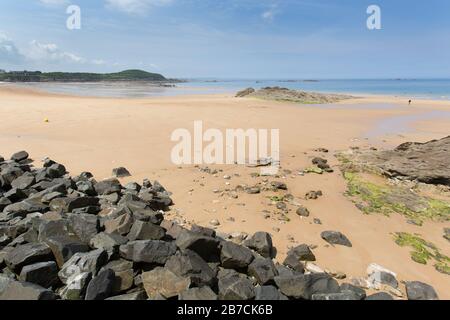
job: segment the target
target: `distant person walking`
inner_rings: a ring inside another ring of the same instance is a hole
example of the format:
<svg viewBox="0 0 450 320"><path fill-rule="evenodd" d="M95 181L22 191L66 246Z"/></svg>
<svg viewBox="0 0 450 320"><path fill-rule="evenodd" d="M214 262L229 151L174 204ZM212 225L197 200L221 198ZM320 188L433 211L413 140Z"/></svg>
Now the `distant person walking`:
<svg viewBox="0 0 450 320"><path fill-rule="evenodd" d="M411 105L412 101L413 100L409 100L408 104Z"/></svg>

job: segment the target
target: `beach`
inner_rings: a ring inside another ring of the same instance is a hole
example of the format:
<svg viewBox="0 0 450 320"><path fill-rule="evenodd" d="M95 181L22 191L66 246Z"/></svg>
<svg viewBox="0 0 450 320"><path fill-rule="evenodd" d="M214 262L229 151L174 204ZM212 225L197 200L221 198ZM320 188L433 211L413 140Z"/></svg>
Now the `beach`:
<svg viewBox="0 0 450 320"><path fill-rule="evenodd" d="M277 260L283 260L290 246L304 243L315 247L314 252L319 266L334 272L343 272L349 277L363 277L370 263L377 263L395 272L399 280L424 282L433 286L441 299L450 299L448 275L437 272L431 264L423 265L410 260L410 248L398 246L393 239L393 232L419 233L442 250L443 255L450 255L448 241L441 236L445 223L426 221L423 226L410 225L403 216L364 215L344 194L347 187L333 153L354 147L365 148L391 148L408 141L422 142L447 136L450 119L448 101L414 100L410 106L406 98L379 96L359 97L330 105L303 105L248 98L236 98L231 94L199 95L146 98L98 98L51 94L22 88L2 87L0 91L0 154L6 158L19 150L28 150L38 167L41 160L47 157L64 164L73 176L87 170L92 172L97 180L111 177L112 168L125 166L133 175L121 181L141 181L145 178L159 181L173 194L174 206L166 215L166 219L177 219L186 225L197 224L210 227L210 220L219 220L218 231L228 233L266 231L272 234L278 253ZM238 165L212 165L208 167L221 171L216 175L205 173L195 166L177 166L171 162L170 155L175 143L170 140L171 134L177 128L193 129L193 122L201 119L205 128L280 129L281 173L279 178L255 177L250 176L256 169ZM305 219L290 211L288 222L264 217L264 209L272 212L276 210L270 198L271 193L256 195L240 193L237 199L214 191L234 188L239 185L253 185L266 179L282 181L287 184L289 193L299 199L312 190L322 190L323 196L316 200L300 200L312 214ZM324 155L316 151L319 147L330 150L325 156L335 171L325 175L298 175L297 171L309 166L313 157ZM329 246L319 236L324 230L339 230L351 240L353 247ZM321 219L322 224L314 224L313 218Z"/></svg>

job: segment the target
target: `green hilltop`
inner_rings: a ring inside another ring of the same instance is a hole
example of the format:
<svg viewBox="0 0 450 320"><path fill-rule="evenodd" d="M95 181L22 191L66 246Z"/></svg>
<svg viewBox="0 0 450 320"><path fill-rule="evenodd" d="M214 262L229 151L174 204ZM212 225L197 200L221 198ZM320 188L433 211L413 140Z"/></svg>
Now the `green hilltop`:
<svg viewBox="0 0 450 320"><path fill-rule="evenodd" d="M100 74L102 73L56 72L24 71L20 71L0 72L0 81L15 82L90 82L113 81L148 81L161 82L170 81L160 74L147 72L142 70L127 70L115 73L108 73Z"/></svg>

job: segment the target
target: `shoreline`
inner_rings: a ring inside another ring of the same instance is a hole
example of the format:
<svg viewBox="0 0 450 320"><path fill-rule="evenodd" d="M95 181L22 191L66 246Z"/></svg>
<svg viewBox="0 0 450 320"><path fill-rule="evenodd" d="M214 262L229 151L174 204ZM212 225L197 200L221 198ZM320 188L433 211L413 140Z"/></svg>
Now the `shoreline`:
<svg viewBox="0 0 450 320"><path fill-rule="evenodd" d="M421 227L408 224L402 216L363 215L344 195L347 187L338 168L339 164L333 153L353 147L364 148L372 147L389 148L407 141L426 141L447 136L450 120L420 121L414 125L418 130L410 133L366 140L363 134L385 119L435 110L448 110L448 102L422 100L408 107L407 101L393 97L368 97L342 102L328 106L301 105L249 98L234 98L230 95L197 95L135 99L98 98L58 95L20 89L0 88L0 117L4 120L0 130L1 155L6 158L20 150L26 150L35 157L35 164L47 156L64 165L73 176L88 168L98 179L109 178L114 167L125 166L133 176L121 180L124 184L130 181L141 181L145 178L160 181L174 196L175 208L167 213L167 218L189 224L194 222L208 227L214 218L220 221L217 231L230 233L245 232L249 234L263 230L272 234L280 259L284 259L290 246L304 243L318 246L314 251L319 267L343 272L350 277L364 276L369 263L377 263L397 273L401 280L419 280L434 286L441 298L450 298L445 285L448 276L437 273L431 265L419 265L410 259L408 248L401 248L394 243L391 232L423 233L449 256L448 245L442 235L442 223L428 222ZM291 221L279 221L278 210L268 198L277 194L265 193L259 195L241 194L237 199L227 196L226 189L232 190L240 185L253 185L264 182L265 177L252 177L253 169L242 166L215 165L210 167L221 171L216 175L204 173L194 166L176 166L170 162L171 148L175 145L170 140L171 133L178 128L192 129L193 121L203 119L205 126L223 130L227 128L280 128L282 171L279 179L287 184L289 193L301 204L307 206L311 213L309 218L299 217L292 208L287 214ZM298 175L299 171L311 165L311 159L317 156L326 157L335 172L324 175ZM320 236L323 230L337 230L348 236L354 245L350 248L326 246ZM321 190L324 196L316 200L305 200L304 195L312 190ZM316 152L316 148L327 148L329 153L323 154ZM322 224L315 224L312 219L320 219ZM376 109L377 104L390 106ZM269 211L270 218L266 218L265 210Z"/></svg>

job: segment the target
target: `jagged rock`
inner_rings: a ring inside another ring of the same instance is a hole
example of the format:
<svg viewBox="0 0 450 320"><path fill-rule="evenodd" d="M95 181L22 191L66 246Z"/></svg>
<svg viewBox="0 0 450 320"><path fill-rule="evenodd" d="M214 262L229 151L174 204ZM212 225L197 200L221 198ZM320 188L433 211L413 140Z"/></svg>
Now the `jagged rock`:
<svg viewBox="0 0 450 320"><path fill-rule="evenodd" d="M351 291L357 296L359 300L362 300L366 298L366 294L365 290L361 288L348 283L344 283L340 285L340 288L341 292L344 291Z"/></svg>
<svg viewBox="0 0 450 320"><path fill-rule="evenodd" d="M167 299L169 299L177 296L188 289L189 289L191 283L190 279L178 276L170 270L166 268L157 267L151 271L142 273L142 278L143 284L147 294L150 299L154 299L157 295L161 295Z"/></svg>
<svg viewBox="0 0 450 320"><path fill-rule="evenodd" d="M191 230L192 232L201 234L205 236L212 237L212 238L216 237L216 231L213 229L200 226L197 225L193 225L191 228Z"/></svg>
<svg viewBox="0 0 450 320"><path fill-rule="evenodd" d="M50 288L58 283L58 268L55 262L51 261L47 262L43 262L25 266L22 269L19 278L20 281L26 282L33 283L40 286L44 288Z"/></svg>
<svg viewBox="0 0 450 320"><path fill-rule="evenodd" d="M237 98L242 97L244 97L249 95L255 92L256 90L253 88L248 88L243 90L242 90L237 93L236 96Z"/></svg>
<svg viewBox="0 0 450 320"><path fill-rule="evenodd" d="M375 264L370 264L367 270L367 274L369 275L368 280L374 288L380 288L380 285L387 285L393 288L398 288L398 282L396 278L396 274L393 272L379 265Z"/></svg>
<svg viewBox="0 0 450 320"><path fill-rule="evenodd" d="M122 178L131 176L130 172L125 168L124 167L120 167L118 168L114 168L112 172L113 177Z"/></svg>
<svg viewBox="0 0 450 320"><path fill-rule="evenodd" d="M25 160L29 158L29 154L25 151L20 151L16 153L15 153L11 156L11 160L16 161L14 162L19 162Z"/></svg>
<svg viewBox="0 0 450 320"><path fill-rule="evenodd" d="M41 221L38 227L38 240L41 242L45 242L48 238L58 236L67 236L69 233L67 220L61 219L57 220L43 221Z"/></svg>
<svg viewBox="0 0 450 320"><path fill-rule="evenodd" d="M127 238L117 234L109 234L102 232L92 237L89 243L91 248L99 249L103 249L107 251L110 257L114 254L119 252L119 247L127 242Z"/></svg>
<svg viewBox="0 0 450 320"><path fill-rule="evenodd" d="M252 252L248 249L244 247L231 242L223 242L221 245L221 249L220 256L221 264L224 268L233 269L243 269L247 268L254 258Z"/></svg>
<svg viewBox="0 0 450 320"><path fill-rule="evenodd" d="M206 301L217 300L218 298L217 296L211 288L204 286L206 287L195 288L191 288L187 290L180 293L178 297L179 300L192 301Z"/></svg>
<svg viewBox="0 0 450 320"><path fill-rule="evenodd" d="M304 244L303 244L289 250L289 251L286 258L283 263L285 265L297 271L302 272L304 271L304 266L302 262L307 261L316 261L316 259L314 255L308 245Z"/></svg>
<svg viewBox="0 0 450 320"><path fill-rule="evenodd" d="M119 192L121 191L122 187L118 179L112 178L114 179L109 179L101 181L95 184L94 188L98 195L106 195L114 193Z"/></svg>
<svg viewBox="0 0 450 320"><path fill-rule="evenodd" d="M270 234L266 232L256 232L253 236L244 242L243 244L249 248L254 250L264 257L267 258L273 258L275 255L275 250L273 246L272 238Z"/></svg>
<svg viewBox="0 0 450 320"><path fill-rule="evenodd" d="M171 271L178 276L185 278L189 278L192 284L198 286L202 286L204 285L211 286L215 284L215 273L210 267L199 255L194 252L190 250L184 250L182 253L178 252L173 256L168 259L164 267Z"/></svg>
<svg viewBox="0 0 450 320"><path fill-rule="evenodd" d="M115 294L123 292L131 289L134 283L134 276L133 263L126 260L121 259L119 260L115 260L110 262L103 267L103 269L111 269L115 274L115 278L112 291Z"/></svg>
<svg viewBox="0 0 450 320"><path fill-rule="evenodd" d="M59 178L66 174L66 169L63 165L56 163L55 163L50 166L46 168L46 172L47 176L48 177L52 179Z"/></svg>
<svg viewBox="0 0 450 320"><path fill-rule="evenodd" d="M319 294L340 293L339 283L327 274L308 274L306 275L282 276L275 277L275 282L282 293L287 296L296 299L305 299L310 300L313 294Z"/></svg>
<svg viewBox="0 0 450 320"><path fill-rule="evenodd" d="M286 190L288 189L286 184L282 182L276 181L272 181L271 183L271 187L275 190Z"/></svg>
<svg viewBox="0 0 450 320"><path fill-rule="evenodd" d="M164 265L170 257L174 255L177 249L175 244L172 242L170 243L157 240L142 240L138 241L133 241L123 245L119 249L121 257L125 259L130 260L136 262L141 262L155 264Z"/></svg>
<svg viewBox="0 0 450 320"><path fill-rule="evenodd" d="M256 295L255 300L260 301L264 300L268 301L287 300L289 299L284 295L274 286L257 286L255 290Z"/></svg>
<svg viewBox="0 0 450 320"><path fill-rule="evenodd" d="M104 223L105 228L105 232L110 234L115 233L122 235L125 235L129 233L133 224L134 220L131 214L124 214L114 219L110 220L109 220Z"/></svg>
<svg viewBox="0 0 450 320"><path fill-rule="evenodd" d="M87 180L88 181L80 181L76 182L76 187L78 191L90 196L94 196L96 193L93 183L91 181Z"/></svg>
<svg viewBox="0 0 450 320"><path fill-rule="evenodd" d="M256 258L248 267L248 275L253 276L257 280L258 284L263 285L268 284L273 282L275 276L279 276L277 270L272 260L268 258Z"/></svg>
<svg viewBox="0 0 450 320"><path fill-rule="evenodd" d="M0 300L55 300L56 298L55 294L50 290L37 285L36 284L13 280L9 279L5 280L2 275L0 279Z"/></svg>
<svg viewBox="0 0 450 320"><path fill-rule="evenodd" d="M115 276L114 272L110 269L106 269L100 273L90 281L87 287L85 300L104 300L110 296L113 289L114 282L115 280Z"/></svg>
<svg viewBox="0 0 450 320"><path fill-rule="evenodd" d="M325 231L321 233L322 240L323 239L329 243L335 245L340 245L349 247L353 247L349 239L344 235L340 232L334 231Z"/></svg>
<svg viewBox="0 0 450 320"><path fill-rule="evenodd" d="M12 189L4 193L3 196L8 199L12 202L17 202L27 198L27 194L23 191L19 189L15 188L12 188Z"/></svg>
<svg viewBox="0 0 450 320"><path fill-rule="evenodd" d="M422 282L417 281L414 281L410 282L406 282L405 287L406 285L406 291L408 299L409 300L438 300L439 298L436 292L433 287L429 285Z"/></svg>
<svg viewBox="0 0 450 320"><path fill-rule="evenodd" d="M219 242L217 239L187 230L183 230L176 236L176 245L181 249L188 249L193 251L200 255L205 261L210 262L214 262L219 256Z"/></svg>
<svg viewBox="0 0 450 320"><path fill-rule="evenodd" d="M165 230L161 227L152 223L148 222L140 221L139 220L134 222L129 233L127 237L130 241L141 240L162 240L165 236Z"/></svg>
<svg viewBox="0 0 450 320"><path fill-rule="evenodd" d="M366 297L365 300L394 300L392 296L389 294L385 292L380 292L373 294Z"/></svg>
<svg viewBox="0 0 450 320"><path fill-rule="evenodd" d="M71 278L84 273L89 273L95 276L102 266L106 264L108 260L108 256L105 250L101 249L97 249L89 252L80 252L76 253L66 262L64 264L58 274L59 277L64 284L67 284Z"/></svg>
<svg viewBox="0 0 450 320"><path fill-rule="evenodd" d="M85 293L88 285L92 278L92 274L89 272L85 272L87 273L77 274L72 277L68 279L67 284L61 291L60 296L65 300L84 300Z"/></svg>
<svg viewBox="0 0 450 320"><path fill-rule="evenodd" d="M81 252L85 252L89 251L89 247L84 243L75 237L67 236L54 236L46 239L45 242L52 251L57 263L60 268L76 253Z"/></svg>
<svg viewBox="0 0 450 320"><path fill-rule="evenodd" d="M30 188L34 183L35 185L35 178L33 175L33 174L27 172L25 173L11 182L11 186L16 189L23 190Z"/></svg>
<svg viewBox="0 0 450 320"><path fill-rule="evenodd" d="M147 300L147 295L144 290L140 291L125 294L107 298L106 300L127 301L134 301Z"/></svg>
<svg viewBox="0 0 450 320"><path fill-rule="evenodd" d="M45 244L39 243L32 243L28 244L21 245L15 248L11 251L6 254L5 258L5 262L11 270L20 271L23 266L40 262L44 262L54 260L52 252L49 247Z"/></svg>
<svg viewBox="0 0 450 320"><path fill-rule="evenodd" d="M314 300L335 300L339 301L346 300L360 300L358 295L352 291L344 291L346 292L335 293L317 294L313 294L311 299Z"/></svg>
<svg viewBox="0 0 450 320"><path fill-rule="evenodd" d="M99 221L97 216L89 214L72 214L69 218L69 227L79 239L85 243L89 243L94 236L98 234L99 228Z"/></svg>
<svg viewBox="0 0 450 320"><path fill-rule="evenodd" d="M219 296L219 300L250 300L254 299L255 295L255 290L252 281L245 276L240 274L233 270L221 270L218 275L219 281L218 280Z"/></svg>
<svg viewBox="0 0 450 320"><path fill-rule="evenodd" d="M52 200L49 205L50 209L55 212L66 213L74 211L76 209L93 206L98 206L98 199L95 197L79 197L77 198L65 197L62 198L57 198Z"/></svg>

